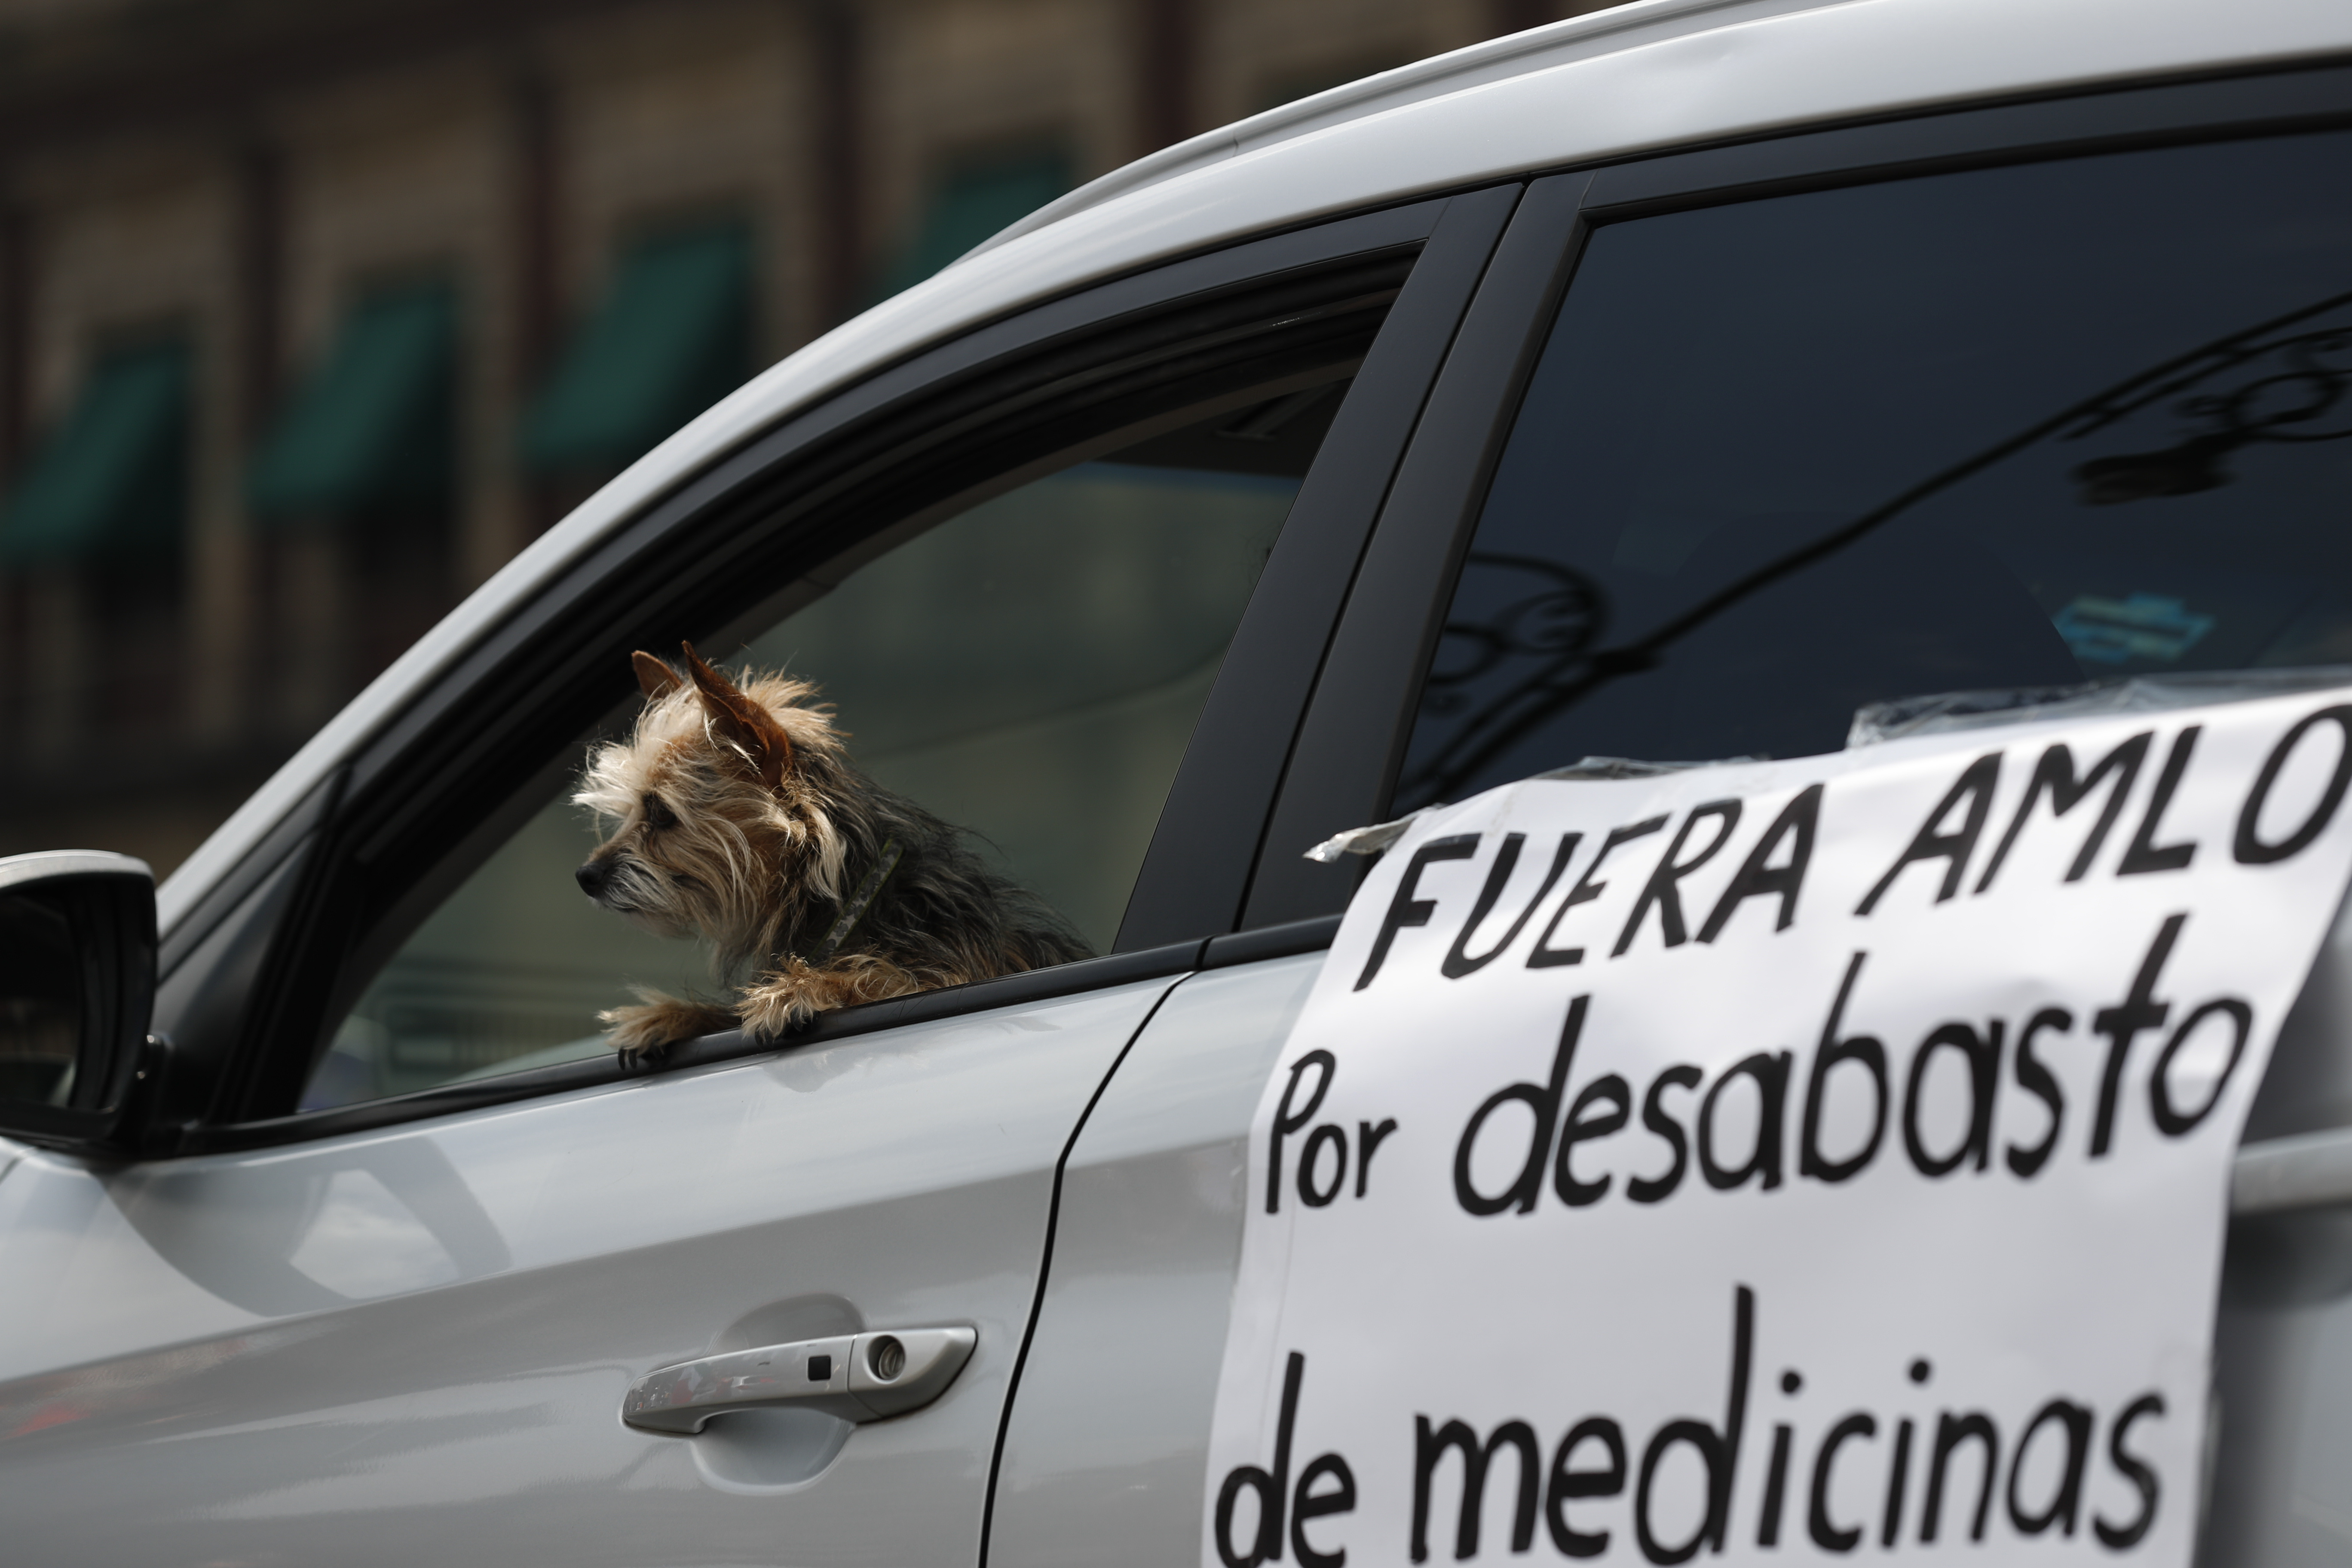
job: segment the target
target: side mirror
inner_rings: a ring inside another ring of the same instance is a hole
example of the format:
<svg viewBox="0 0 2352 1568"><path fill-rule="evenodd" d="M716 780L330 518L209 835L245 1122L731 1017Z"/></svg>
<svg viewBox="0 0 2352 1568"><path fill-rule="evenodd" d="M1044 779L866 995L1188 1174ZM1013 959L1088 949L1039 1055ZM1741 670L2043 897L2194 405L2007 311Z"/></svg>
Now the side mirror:
<svg viewBox="0 0 2352 1568"><path fill-rule="evenodd" d="M156 931L152 872L144 862L125 856L92 851L58 851L0 858L0 1133L31 1142L86 1149L119 1141L145 1047L155 984Z"/></svg>

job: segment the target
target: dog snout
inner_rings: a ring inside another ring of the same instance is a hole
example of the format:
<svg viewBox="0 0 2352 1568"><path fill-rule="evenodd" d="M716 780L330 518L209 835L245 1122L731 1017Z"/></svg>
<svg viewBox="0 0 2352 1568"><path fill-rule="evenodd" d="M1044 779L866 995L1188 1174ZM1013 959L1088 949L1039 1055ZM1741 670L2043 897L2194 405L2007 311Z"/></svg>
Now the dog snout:
<svg viewBox="0 0 2352 1568"><path fill-rule="evenodd" d="M599 860L592 859L582 863L575 870L575 879L583 892L592 899L601 898L610 882L611 873L609 865Z"/></svg>

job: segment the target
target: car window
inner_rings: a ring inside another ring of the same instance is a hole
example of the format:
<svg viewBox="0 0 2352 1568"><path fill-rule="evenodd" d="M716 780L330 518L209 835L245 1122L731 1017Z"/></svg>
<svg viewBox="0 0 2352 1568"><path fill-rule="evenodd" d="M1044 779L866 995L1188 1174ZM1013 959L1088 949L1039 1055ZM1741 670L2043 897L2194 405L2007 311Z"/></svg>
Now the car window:
<svg viewBox="0 0 2352 1568"><path fill-rule="evenodd" d="M1403 810L1593 756L1666 760L1811 754L1841 748L1858 705L1910 696L2166 672L2352 663L2352 136L2338 132L2042 163L1762 199L1603 225L1590 238L1503 452L1429 671L1394 801Z"/></svg>
<svg viewBox="0 0 2352 1568"><path fill-rule="evenodd" d="M974 835L982 855L1057 911L1095 952L1108 951L1170 785L1234 631L1346 384L1332 379L1275 395L1034 479L964 510L851 571L829 591L734 647L698 649L726 670L782 671L817 683L848 736L851 758L876 780ZM699 943L658 940L590 902L572 875L598 840L596 825L571 799L583 745L528 820L419 925L339 1023L299 1103L319 1109L607 1052L597 1013L633 1001L633 986L717 999L722 987Z"/></svg>

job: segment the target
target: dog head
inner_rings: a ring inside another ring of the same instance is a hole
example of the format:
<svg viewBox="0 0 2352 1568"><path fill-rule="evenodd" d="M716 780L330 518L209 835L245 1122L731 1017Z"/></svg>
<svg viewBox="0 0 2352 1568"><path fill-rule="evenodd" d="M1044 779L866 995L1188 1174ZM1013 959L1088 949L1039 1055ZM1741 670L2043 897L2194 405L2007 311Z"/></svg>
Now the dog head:
<svg viewBox="0 0 2352 1568"><path fill-rule="evenodd" d="M646 700L631 739L593 752L574 802L593 811L610 831L575 875L590 898L660 935L700 935L713 942L721 963L761 954L811 899L837 900L844 848L828 807L842 742L825 710L807 704L815 688L787 677L745 675L740 687L684 646L684 675L645 651L632 657Z"/></svg>

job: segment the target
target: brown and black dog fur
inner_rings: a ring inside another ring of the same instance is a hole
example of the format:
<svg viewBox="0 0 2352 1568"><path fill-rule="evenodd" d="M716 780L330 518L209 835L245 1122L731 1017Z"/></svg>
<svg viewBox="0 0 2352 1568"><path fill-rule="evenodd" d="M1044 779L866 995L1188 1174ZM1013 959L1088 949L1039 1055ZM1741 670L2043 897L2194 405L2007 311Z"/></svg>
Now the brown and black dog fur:
<svg viewBox="0 0 2352 1568"><path fill-rule="evenodd" d="M598 748L573 798L614 827L576 874L582 888L600 904L663 936L700 936L712 945L715 973L757 965L730 1006L640 991L641 1003L601 1014L625 1059L636 1060L698 1035L740 1026L760 1037L778 1037L821 1011L1089 957L1085 942L1043 901L987 868L960 829L867 779L848 759L843 735L808 681L746 671L739 684L684 647L683 673L644 651L632 657L646 700L629 742Z"/></svg>

